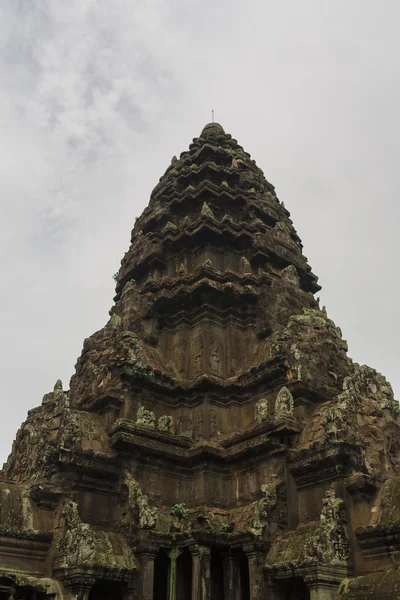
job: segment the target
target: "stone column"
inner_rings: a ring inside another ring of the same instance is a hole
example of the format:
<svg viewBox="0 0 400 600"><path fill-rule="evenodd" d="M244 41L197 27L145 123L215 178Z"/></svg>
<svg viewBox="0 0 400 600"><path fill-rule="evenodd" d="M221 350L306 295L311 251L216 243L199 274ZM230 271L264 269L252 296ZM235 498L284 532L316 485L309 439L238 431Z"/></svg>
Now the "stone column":
<svg viewBox="0 0 400 600"><path fill-rule="evenodd" d="M347 565L343 564L338 564L330 567L326 566L319 566L306 572L303 577L307 585L310 592L310 600L336 600L339 585L342 579L348 575Z"/></svg>
<svg viewBox="0 0 400 600"><path fill-rule="evenodd" d="M224 587L224 600L241 600L241 587L239 563L237 559L230 553L226 553L223 557L223 565Z"/></svg>
<svg viewBox="0 0 400 600"><path fill-rule="evenodd" d="M279 583L272 580L268 580L267 582L264 582L265 598L267 600L285 600L285 595Z"/></svg>
<svg viewBox="0 0 400 600"><path fill-rule="evenodd" d="M95 583L95 579L88 577L80 578L74 578L71 580L63 581L67 591L70 593L70 597L76 600L88 600L91 589Z"/></svg>
<svg viewBox="0 0 400 600"><path fill-rule="evenodd" d="M138 597L142 600L153 600L154 572L154 563L157 552L153 550L149 551L145 551L137 555L138 561L138 583L137 587L138 593Z"/></svg>
<svg viewBox="0 0 400 600"><path fill-rule="evenodd" d="M177 582L177 560L181 553L182 555L182 550L178 548L174 548L167 553L170 559L169 578L169 600L176 600Z"/></svg>
<svg viewBox="0 0 400 600"><path fill-rule="evenodd" d="M248 562L249 574L250 596L250 600L264 600L264 581L263 566L261 558L260 553L254 550L247 550L244 548L247 556Z"/></svg>
<svg viewBox="0 0 400 600"><path fill-rule="evenodd" d="M211 580L210 561L211 549L205 546L196 545L189 547L192 555L192 600L211 600Z"/></svg>
<svg viewBox="0 0 400 600"><path fill-rule="evenodd" d="M135 587L133 583L127 585L125 590L124 591L123 596L124 600L136 600L137 596Z"/></svg>
<svg viewBox="0 0 400 600"><path fill-rule="evenodd" d="M317 583L312 583L308 584L308 588L310 592L310 600L336 600L337 594L338 584L333 585L324 583L320 583L316 582Z"/></svg>

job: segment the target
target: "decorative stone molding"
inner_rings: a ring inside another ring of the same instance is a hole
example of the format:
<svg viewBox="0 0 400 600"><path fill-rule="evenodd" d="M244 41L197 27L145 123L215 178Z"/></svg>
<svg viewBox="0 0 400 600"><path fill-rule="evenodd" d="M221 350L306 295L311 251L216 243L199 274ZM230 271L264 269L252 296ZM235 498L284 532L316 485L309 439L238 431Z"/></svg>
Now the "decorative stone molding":
<svg viewBox="0 0 400 600"><path fill-rule="evenodd" d="M120 526L130 540L132 534L137 528L142 529L151 529L155 527L158 517L158 512L157 508L150 506L147 495L143 494L142 490L139 488L139 484L129 472L125 471L122 484L121 493L121 509Z"/></svg>
<svg viewBox="0 0 400 600"><path fill-rule="evenodd" d="M155 429L155 413L151 411L147 410L142 405L137 412L136 425L147 428L151 429Z"/></svg>
<svg viewBox="0 0 400 600"><path fill-rule="evenodd" d="M281 482L279 478L275 475L271 475L268 482L261 485L261 491L263 494L263 498L256 503L254 513L250 523L250 530L254 535L259 536L261 535L268 524L270 520L272 512L275 507L277 500L277 488Z"/></svg>
<svg viewBox="0 0 400 600"><path fill-rule="evenodd" d="M173 434L174 433L173 429L174 421L172 416L171 416L164 415L159 418L157 425L158 429L161 431Z"/></svg>
<svg viewBox="0 0 400 600"><path fill-rule="evenodd" d="M207 203L205 201L202 206L201 213L201 214L203 217L207 217L213 219L214 219L214 215L211 209Z"/></svg>
<svg viewBox="0 0 400 600"><path fill-rule="evenodd" d="M246 257L242 256L239 261L239 273L244 274L248 273L252 273L252 270L251 265L249 261Z"/></svg>

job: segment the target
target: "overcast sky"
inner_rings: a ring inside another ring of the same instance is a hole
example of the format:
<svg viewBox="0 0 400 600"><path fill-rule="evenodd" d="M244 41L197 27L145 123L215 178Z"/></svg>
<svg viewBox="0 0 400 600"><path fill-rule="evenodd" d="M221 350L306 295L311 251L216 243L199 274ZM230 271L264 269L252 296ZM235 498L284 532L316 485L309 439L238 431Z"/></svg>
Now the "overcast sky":
<svg viewBox="0 0 400 600"><path fill-rule="evenodd" d="M131 226L148 202L149 194L173 156L184 150L209 120L214 107L216 119L250 152L290 211L310 264L322 283L321 301L348 340L350 357L384 372L400 396L398 357L400 334L398 301L400 288L398 217L399 213L400 67L399 0L116 0L0 0L0 182L1 338L0 373L2 385L0 463L5 460L19 425L60 377L66 390L84 339L106 323L114 292L113 274L129 244Z"/></svg>

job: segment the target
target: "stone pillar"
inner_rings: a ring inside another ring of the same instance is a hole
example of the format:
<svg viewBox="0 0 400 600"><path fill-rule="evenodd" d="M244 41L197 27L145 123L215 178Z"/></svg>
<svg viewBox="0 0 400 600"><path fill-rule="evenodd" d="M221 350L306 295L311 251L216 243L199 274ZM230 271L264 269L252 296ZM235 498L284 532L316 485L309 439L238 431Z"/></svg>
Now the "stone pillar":
<svg viewBox="0 0 400 600"><path fill-rule="evenodd" d="M138 597L142 600L153 600L154 572L154 563L157 552L153 550L149 551L145 551L137 555L138 561L138 583L137 587L138 593Z"/></svg>
<svg viewBox="0 0 400 600"><path fill-rule="evenodd" d="M223 557L223 564L224 586L224 600L241 600L241 587L239 563L237 559L230 553L226 553Z"/></svg>
<svg viewBox="0 0 400 600"><path fill-rule="evenodd" d="M168 554L170 559L169 578L169 600L176 600L177 582L177 560L181 553L182 555L182 550L178 548L173 548Z"/></svg>
<svg viewBox="0 0 400 600"><path fill-rule="evenodd" d="M310 600L336 600L339 585L342 579L349 575L346 564L338 564L330 567L326 566L319 566L312 569L305 573L303 578L307 585L310 592Z"/></svg>
<svg viewBox="0 0 400 600"><path fill-rule="evenodd" d="M320 583L316 582L317 583L312 583L308 584L308 588L310 592L310 600L336 600L337 596L338 584L333 585L324 583Z"/></svg>
<svg viewBox="0 0 400 600"><path fill-rule="evenodd" d="M264 600L264 582L263 565L260 553L254 550L247 550L244 548L248 560L249 576L250 596L250 600Z"/></svg>
<svg viewBox="0 0 400 600"><path fill-rule="evenodd" d="M87 577L79 577L64 581L65 589L70 593L70 597L77 600L88 600L91 589L95 583L95 579Z"/></svg>
<svg viewBox="0 0 400 600"><path fill-rule="evenodd" d="M268 578L270 579L264 581L265 600L285 600L285 595L280 584L272 579Z"/></svg>
<svg viewBox="0 0 400 600"><path fill-rule="evenodd" d="M211 600L211 580L210 559L211 551L209 547L198 545L189 547L192 555L192 600Z"/></svg>
<svg viewBox="0 0 400 600"><path fill-rule="evenodd" d="M137 596L135 587L133 583L128 585L127 584L126 590L125 588L123 596L124 600L136 600Z"/></svg>

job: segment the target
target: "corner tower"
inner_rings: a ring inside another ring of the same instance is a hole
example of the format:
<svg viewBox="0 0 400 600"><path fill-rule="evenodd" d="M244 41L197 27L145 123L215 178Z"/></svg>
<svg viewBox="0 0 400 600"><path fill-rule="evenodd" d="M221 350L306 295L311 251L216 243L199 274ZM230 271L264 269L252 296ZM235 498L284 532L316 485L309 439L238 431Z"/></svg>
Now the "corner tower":
<svg viewBox="0 0 400 600"><path fill-rule="evenodd" d="M372 563L382 572L392 564L379 554L386 542L378 516L380 503L398 483L400 443L397 403L385 378L374 370L351 362L341 332L313 297L320 288L302 252L302 245L284 206L249 154L218 123L209 123L179 159L175 157L151 194L149 205L135 222L130 245L117 275L115 303L106 326L85 341L68 393L59 382L22 426L0 481L0 496L21 509L0 511L3 519L12 519L21 542L19 570L54 583L41 582L44 600L60 586L70 599L223 600L290 600L294 598L333 600L343 579L346 591L357 585L355 574L362 574ZM13 555L0 540L0 557L5 556L9 585L18 588Z"/></svg>

